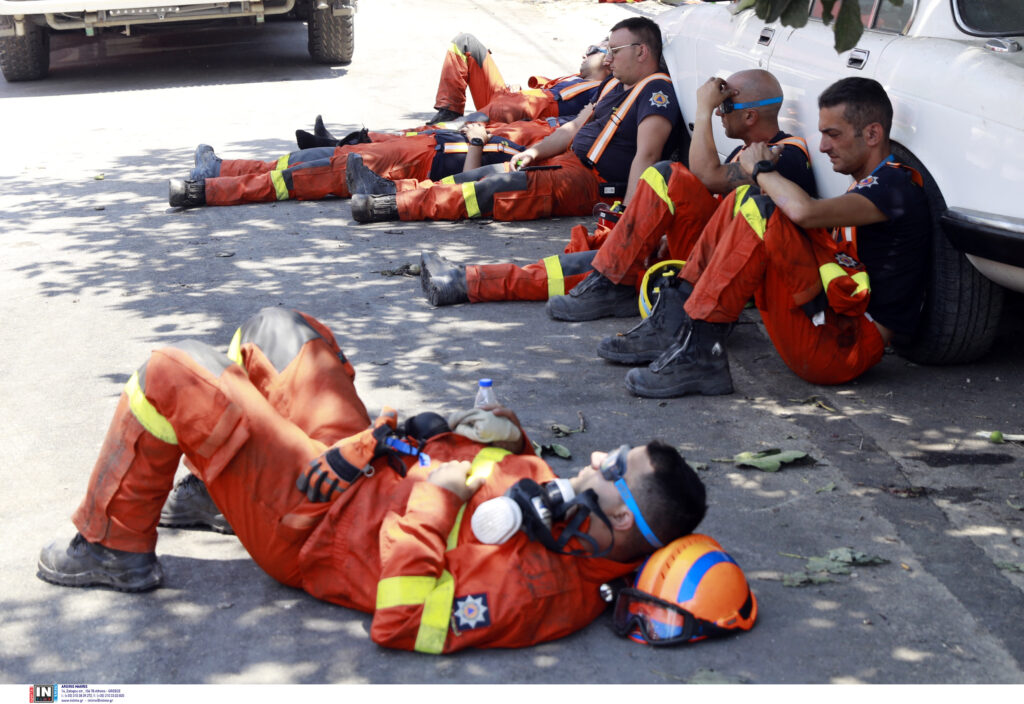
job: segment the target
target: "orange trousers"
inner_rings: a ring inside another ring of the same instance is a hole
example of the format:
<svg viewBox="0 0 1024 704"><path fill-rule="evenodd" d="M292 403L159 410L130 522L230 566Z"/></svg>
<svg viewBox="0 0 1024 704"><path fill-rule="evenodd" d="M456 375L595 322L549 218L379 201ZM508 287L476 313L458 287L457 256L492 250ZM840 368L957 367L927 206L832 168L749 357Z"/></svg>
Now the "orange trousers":
<svg viewBox="0 0 1024 704"><path fill-rule="evenodd" d="M119 550L146 552L154 550L160 511L170 490L180 457L184 456L191 470L206 482L211 497L228 519L244 547L268 574L287 585L301 587L298 566L299 549L332 503L311 503L295 486L296 479L330 444L368 428L370 420L353 384L354 372L331 333L316 320L297 312L276 308L263 310L239 329L236 360L194 340L154 351L121 397L82 502L71 520L86 539Z"/></svg>
<svg viewBox="0 0 1024 704"><path fill-rule="evenodd" d="M547 160L541 164L558 167L553 170L541 170L495 175L492 169L481 170L482 177L474 181L474 172L466 172L461 175L463 182L454 184L436 184L430 188L419 188L398 193L397 202L400 220L458 220L467 218L492 217L497 220L516 221L558 216L590 215L596 202L612 202L599 194L600 181L596 173L585 167L573 153L568 152Z"/></svg>
<svg viewBox="0 0 1024 704"><path fill-rule="evenodd" d="M467 86L477 110L493 101L497 95L508 92L505 82L489 51L477 38L470 34L462 33L454 38L445 55L435 101L435 110L444 108L460 113L465 111Z"/></svg>
<svg viewBox="0 0 1024 704"><path fill-rule="evenodd" d="M292 160L293 155L303 159L303 152L329 153L328 149L303 150L274 161L240 160L224 160L221 164L221 177L205 179L206 205L234 205L253 202L271 202L281 200L318 200L330 195L345 198L349 197L345 179L348 154L357 152L363 156L364 164L380 175L390 179L414 178L423 179L428 177L435 154L435 140L431 134L390 138L384 141L338 147L328 157L304 162Z"/></svg>
<svg viewBox="0 0 1024 704"><path fill-rule="evenodd" d="M801 306L822 290L818 264L806 232L795 225L764 196L752 195L757 190L740 187L724 200L700 236L680 276L693 284L694 288L685 305L686 312L693 319L711 322L731 322L737 320L747 301L753 297L770 338L785 364L802 379L817 384L841 384L857 377L882 359L885 344L876 326L866 315L844 316L827 307L823 324L815 325ZM748 218L743 210L737 210L737 199L753 198L759 214Z"/></svg>

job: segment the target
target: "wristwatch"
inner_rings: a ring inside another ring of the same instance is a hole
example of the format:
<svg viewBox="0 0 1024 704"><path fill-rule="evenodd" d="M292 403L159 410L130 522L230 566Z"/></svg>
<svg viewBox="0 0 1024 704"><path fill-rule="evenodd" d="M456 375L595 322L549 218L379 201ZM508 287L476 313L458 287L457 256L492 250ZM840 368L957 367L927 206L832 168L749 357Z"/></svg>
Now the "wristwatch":
<svg viewBox="0 0 1024 704"><path fill-rule="evenodd" d="M772 172L776 170L776 164L769 160L761 160L756 163L752 171L751 179L756 186L758 175L765 172Z"/></svg>
<svg viewBox="0 0 1024 704"><path fill-rule="evenodd" d="M478 137L474 137L469 140L469 143L474 146L480 147L484 146L484 140Z"/></svg>

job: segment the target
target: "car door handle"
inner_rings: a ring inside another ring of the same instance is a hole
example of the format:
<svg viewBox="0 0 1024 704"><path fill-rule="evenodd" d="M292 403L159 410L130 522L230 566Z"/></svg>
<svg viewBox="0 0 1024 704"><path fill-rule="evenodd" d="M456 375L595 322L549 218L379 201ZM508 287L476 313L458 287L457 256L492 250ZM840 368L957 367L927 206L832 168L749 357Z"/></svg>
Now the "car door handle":
<svg viewBox="0 0 1024 704"><path fill-rule="evenodd" d="M766 46L770 44L774 34L774 29L769 28L765 28L761 30L758 41L758 45Z"/></svg>
<svg viewBox="0 0 1024 704"><path fill-rule="evenodd" d="M866 64L870 51L856 48L852 50L847 62L848 67L856 69L863 69Z"/></svg>

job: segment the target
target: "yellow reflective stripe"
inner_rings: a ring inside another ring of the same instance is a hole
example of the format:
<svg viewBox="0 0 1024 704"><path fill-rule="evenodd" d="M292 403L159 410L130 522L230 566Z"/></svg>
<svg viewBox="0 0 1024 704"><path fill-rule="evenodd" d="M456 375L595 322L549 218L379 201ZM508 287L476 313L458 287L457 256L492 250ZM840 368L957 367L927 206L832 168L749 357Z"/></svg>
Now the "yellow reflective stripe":
<svg viewBox="0 0 1024 704"><path fill-rule="evenodd" d="M641 176L641 180L647 183L658 196L666 203L670 213L675 214L674 204L669 196L668 191L667 184L661 172L653 166L644 170Z"/></svg>
<svg viewBox="0 0 1024 704"><path fill-rule="evenodd" d="M276 197L279 201L289 199L288 189L284 181L284 178L281 171L270 171L270 177L276 193Z"/></svg>
<svg viewBox="0 0 1024 704"><path fill-rule="evenodd" d="M447 176L440 180L439 183L444 184L448 184L452 185L455 184L455 180L454 175L450 175L452 176Z"/></svg>
<svg viewBox="0 0 1024 704"><path fill-rule="evenodd" d="M435 586L437 581L434 577L426 576L401 576L386 578L379 581L377 586L376 609L384 609L398 606L417 605L423 603Z"/></svg>
<svg viewBox="0 0 1024 704"><path fill-rule="evenodd" d="M477 218L481 216L481 211L480 211L475 190L475 182L467 182L462 184L462 193L465 203L468 218Z"/></svg>
<svg viewBox="0 0 1024 704"><path fill-rule="evenodd" d="M734 218L737 214L741 214L758 236L763 240L767 225L767 221L760 211L754 199L745 197L750 187L749 185L742 185L735 190Z"/></svg>
<svg viewBox="0 0 1024 704"><path fill-rule="evenodd" d="M455 588L454 579L449 570L444 570L436 585L423 602L423 610L420 624L414 646L414 651L432 654L439 654L443 651L452 615L452 606Z"/></svg>
<svg viewBox="0 0 1024 704"><path fill-rule="evenodd" d="M827 289L834 279L844 276L849 276L857 285L853 295L870 290L869 278L866 271L850 274L838 264L834 262L827 262L818 267L823 285Z"/></svg>
<svg viewBox="0 0 1024 704"><path fill-rule="evenodd" d="M870 285L868 273L869 272L863 271L853 274L851 278L857 283L857 287L854 294L858 294L866 290L870 290Z"/></svg>
<svg viewBox="0 0 1024 704"><path fill-rule="evenodd" d="M511 452L500 448L487 446L481 449L474 458L471 464L470 471L467 476L467 481L478 476L482 476L485 479L489 477L497 464ZM461 520L461 513L456 523L456 528ZM454 546L450 544L449 549Z"/></svg>
<svg viewBox="0 0 1024 704"><path fill-rule="evenodd" d="M231 360L240 366L244 366L240 348L241 346L241 328L237 328L230 343L227 355Z"/></svg>
<svg viewBox="0 0 1024 704"><path fill-rule="evenodd" d="M282 155L277 161L275 165L277 170L283 170L289 167L289 155Z"/></svg>
<svg viewBox="0 0 1024 704"><path fill-rule="evenodd" d="M554 296L565 295L565 284L563 272L558 254L544 258L543 261L547 274L548 294L549 298Z"/></svg>
<svg viewBox="0 0 1024 704"><path fill-rule="evenodd" d="M404 136L410 137L417 136L418 136L422 133L415 131L408 131L407 133L406 131Z"/></svg>
<svg viewBox="0 0 1024 704"><path fill-rule="evenodd" d="M452 42L450 49L452 51L460 58L465 62L466 58L464 54L456 44Z"/></svg>
<svg viewBox="0 0 1024 704"><path fill-rule="evenodd" d="M468 153L469 144L462 142L464 143L445 143L443 150L445 154L452 153Z"/></svg>
<svg viewBox="0 0 1024 704"><path fill-rule="evenodd" d="M163 442L176 445L178 441L174 430L168 420L158 412L145 396L139 382L138 372L134 372L126 384L125 391L128 397L131 411L140 424L152 435Z"/></svg>

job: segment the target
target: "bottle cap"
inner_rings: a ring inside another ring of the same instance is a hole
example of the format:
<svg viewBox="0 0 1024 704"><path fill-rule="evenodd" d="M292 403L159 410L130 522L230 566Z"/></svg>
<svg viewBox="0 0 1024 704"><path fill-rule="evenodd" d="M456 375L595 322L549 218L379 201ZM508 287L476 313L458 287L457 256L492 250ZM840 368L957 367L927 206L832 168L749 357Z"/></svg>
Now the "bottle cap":
<svg viewBox="0 0 1024 704"><path fill-rule="evenodd" d="M522 511L517 503L512 499L506 496L500 496L481 503L474 512L471 519L471 526L473 534L481 543L490 544L502 544L514 535L519 529L522 524Z"/></svg>
<svg viewBox="0 0 1024 704"><path fill-rule="evenodd" d="M492 387L492 379L488 378L484 378L479 380L479 386L487 388Z"/></svg>

